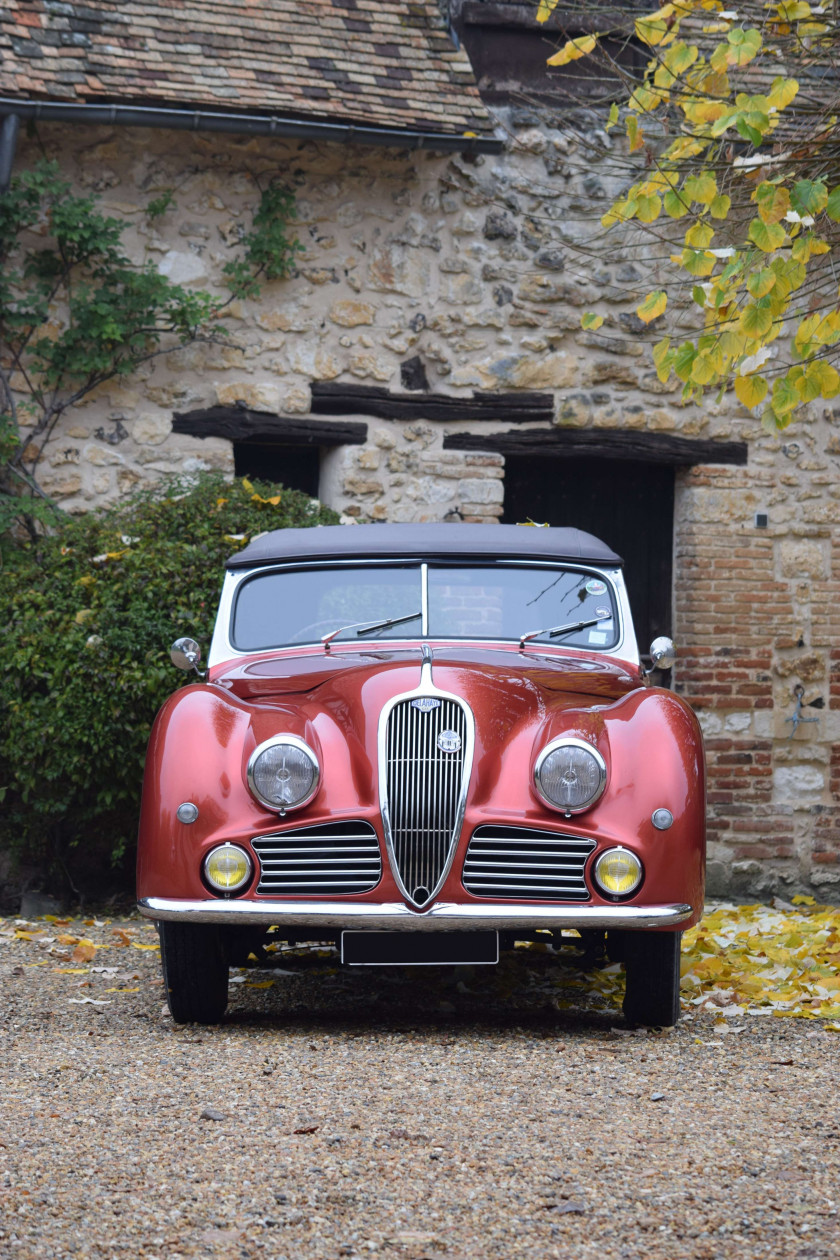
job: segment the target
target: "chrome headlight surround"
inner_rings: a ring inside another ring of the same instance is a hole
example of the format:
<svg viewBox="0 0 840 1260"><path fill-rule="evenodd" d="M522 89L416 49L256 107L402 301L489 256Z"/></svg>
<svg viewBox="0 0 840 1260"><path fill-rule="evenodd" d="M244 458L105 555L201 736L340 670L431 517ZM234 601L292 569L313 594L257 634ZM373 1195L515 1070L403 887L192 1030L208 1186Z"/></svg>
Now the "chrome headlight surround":
<svg viewBox="0 0 840 1260"><path fill-rule="evenodd" d="M601 852L597 858L592 869L593 878L598 890L603 896L615 900L620 900L633 896L640 889L644 876L644 868L638 855L624 846L615 846ZM620 889L610 889L602 873L604 866L616 860L624 863L625 873L632 883Z"/></svg>
<svg viewBox="0 0 840 1260"><path fill-rule="evenodd" d="M296 736L284 733L274 736L260 744L250 756L247 768L247 782L252 795L266 808L283 816L287 811L301 808L311 801L319 790L321 774L319 762L314 752L304 740ZM268 750L280 746L291 747L304 754L309 761L313 772L311 785L305 795L291 802L283 802L272 800L260 791L256 782L256 767L260 759Z"/></svg>
<svg viewBox="0 0 840 1260"><path fill-rule="evenodd" d="M605 790L607 779L607 769L605 761L599 751L588 742L578 738L561 736L549 743L538 756L534 769L534 782L536 791L542 801L550 808L562 813L567 817L589 810L600 798ZM556 802L544 790L541 779L541 773L546 760L554 753L563 748L571 748L580 750L589 755L594 761L597 773L596 789L584 803L572 806Z"/></svg>
<svg viewBox="0 0 840 1260"><path fill-rule="evenodd" d="M247 851L241 846L228 843L223 843L210 850L206 855L202 863L202 872L205 881L215 894L222 896L230 896L239 893L251 882L254 868L253 860ZM243 872L239 879L230 884L218 883L212 876L209 869L213 859L229 856L240 859L243 868Z"/></svg>

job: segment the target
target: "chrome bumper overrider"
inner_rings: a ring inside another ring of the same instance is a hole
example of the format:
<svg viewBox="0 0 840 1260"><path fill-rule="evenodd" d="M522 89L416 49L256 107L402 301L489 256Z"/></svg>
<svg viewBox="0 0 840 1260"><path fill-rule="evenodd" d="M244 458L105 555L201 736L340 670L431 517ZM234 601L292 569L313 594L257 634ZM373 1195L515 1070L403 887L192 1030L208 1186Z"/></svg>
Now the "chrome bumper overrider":
<svg viewBox="0 0 840 1260"><path fill-rule="evenodd" d="M585 906L485 905L438 902L422 914L411 910L402 902L341 904L333 902L296 900L279 903L211 899L190 900L150 897L137 902L140 913L152 919L253 926L281 925L288 928L361 929L414 932L470 930L480 928L506 930L547 928L608 929L612 928L641 929L679 925L692 916L692 906L682 903L648 906Z"/></svg>

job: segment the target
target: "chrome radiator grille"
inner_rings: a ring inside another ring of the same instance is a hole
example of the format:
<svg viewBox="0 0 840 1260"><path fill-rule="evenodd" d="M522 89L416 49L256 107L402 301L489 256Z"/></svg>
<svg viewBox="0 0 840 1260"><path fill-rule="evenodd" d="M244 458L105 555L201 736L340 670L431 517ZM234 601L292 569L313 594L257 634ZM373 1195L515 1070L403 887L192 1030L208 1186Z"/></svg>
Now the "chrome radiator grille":
<svg viewBox="0 0 840 1260"><path fill-rule="evenodd" d="M358 894L373 889L381 878L381 857L378 839L374 828L365 821L350 821L313 826L255 838L251 843L260 861L259 894L311 896L337 894Z"/></svg>
<svg viewBox="0 0 840 1260"><path fill-rule="evenodd" d="M471 731L464 707L456 700L441 696L399 700L389 715L385 732L383 816L396 874L409 898L417 905L423 905L433 896L446 873L460 828L465 766L469 766Z"/></svg>
<svg viewBox="0 0 840 1260"><path fill-rule="evenodd" d="M477 896L522 899L577 901L588 900L590 895L584 881L584 869L587 858L597 845L592 840L538 830L506 826L483 825L475 830L470 840L463 870L463 884L467 891Z"/></svg>

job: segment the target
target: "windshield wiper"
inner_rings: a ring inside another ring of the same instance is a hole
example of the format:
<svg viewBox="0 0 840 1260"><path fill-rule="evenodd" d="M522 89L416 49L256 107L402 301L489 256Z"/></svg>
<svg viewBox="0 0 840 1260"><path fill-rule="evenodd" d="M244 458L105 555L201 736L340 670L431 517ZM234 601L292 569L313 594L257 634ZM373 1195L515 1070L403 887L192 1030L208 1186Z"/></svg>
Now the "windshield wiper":
<svg viewBox="0 0 840 1260"><path fill-rule="evenodd" d="M529 632L522 635L519 641L520 650L524 647L526 642L544 635L554 638L581 630L595 625L602 621L611 619L614 613L610 612L594 618Z"/></svg>
<svg viewBox="0 0 840 1260"><path fill-rule="evenodd" d="M325 652L329 653L331 641L343 633L353 630L357 630L357 638L381 630L412 621L422 616L422 610L414 613L396 618L391 618L376 622L364 622L354 623L339 628L322 637L320 641L324 644Z"/></svg>

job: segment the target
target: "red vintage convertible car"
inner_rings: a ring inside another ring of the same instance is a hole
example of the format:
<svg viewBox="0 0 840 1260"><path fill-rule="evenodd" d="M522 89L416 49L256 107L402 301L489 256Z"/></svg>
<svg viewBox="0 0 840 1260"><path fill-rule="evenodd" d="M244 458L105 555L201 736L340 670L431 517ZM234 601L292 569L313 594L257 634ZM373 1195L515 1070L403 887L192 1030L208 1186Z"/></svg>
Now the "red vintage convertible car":
<svg viewBox="0 0 840 1260"><path fill-rule="evenodd" d="M703 900L705 829L703 749L698 723L689 707L670 691L648 685L636 643L619 557L597 539L574 529L434 524L331 527L278 531L262 536L229 560L206 675L174 693L157 717L149 744L139 841L138 892L140 911L159 922L167 999L176 1021L216 1022L226 1010L229 965L265 940L335 940L347 965L491 963L515 941L574 928L626 965L625 1015L633 1022L670 1025L678 1018L680 932L700 918ZM194 640L180 639L171 649L175 664L198 671L200 652ZM674 645L657 639L650 650L655 664L671 664Z"/></svg>

